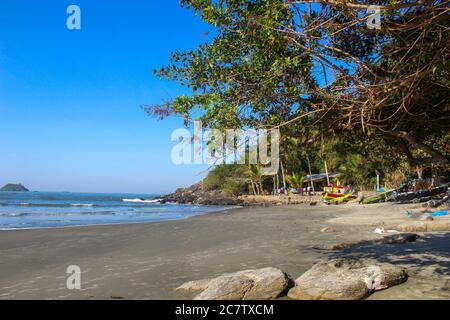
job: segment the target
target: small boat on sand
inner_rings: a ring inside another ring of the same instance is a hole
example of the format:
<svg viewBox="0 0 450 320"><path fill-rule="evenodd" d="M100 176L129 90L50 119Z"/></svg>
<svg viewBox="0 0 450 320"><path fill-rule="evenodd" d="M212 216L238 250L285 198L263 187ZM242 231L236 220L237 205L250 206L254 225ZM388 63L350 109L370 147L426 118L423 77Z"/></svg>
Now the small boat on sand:
<svg viewBox="0 0 450 320"><path fill-rule="evenodd" d="M345 203L351 200L356 198L356 196L351 193L351 187L347 186L329 186L324 188L324 192L322 196L324 203L328 204L329 205L333 203L336 204Z"/></svg>

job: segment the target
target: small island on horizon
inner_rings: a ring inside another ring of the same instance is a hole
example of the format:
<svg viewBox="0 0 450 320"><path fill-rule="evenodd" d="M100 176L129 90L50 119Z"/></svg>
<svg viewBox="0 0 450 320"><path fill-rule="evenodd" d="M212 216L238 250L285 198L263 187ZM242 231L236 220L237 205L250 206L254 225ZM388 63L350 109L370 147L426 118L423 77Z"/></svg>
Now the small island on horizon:
<svg viewBox="0 0 450 320"><path fill-rule="evenodd" d="M14 184L11 183L7 184L0 189L0 192L29 192L29 190L21 184Z"/></svg>

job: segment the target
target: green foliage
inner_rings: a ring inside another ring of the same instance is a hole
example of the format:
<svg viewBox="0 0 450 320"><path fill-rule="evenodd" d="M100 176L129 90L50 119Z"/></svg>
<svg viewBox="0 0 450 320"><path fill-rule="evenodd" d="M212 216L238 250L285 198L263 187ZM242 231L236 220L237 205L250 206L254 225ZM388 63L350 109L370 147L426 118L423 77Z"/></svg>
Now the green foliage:
<svg viewBox="0 0 450 320"><path fill-rule="evenodd" d="M339 179L343 184L348 185L362 185L367 182L369 177L373 174L367 166L362 156L357 154L355 155L351 155L346 157L341 165L340 164L339 170L340 174Z"/></svg>
<svg viewBox="0 0 450 320"><path fill-rule="evenodd" d="M395 173L401 165L405 163L406 159L403 155L398 153L394 147L390 146L386 140L380 135L367 139L363 136L355 135L348 135L344 137L335 137L324 142L323 151L323 159L327 161L328 169L333 172L340 172L339 180L343 183L358 186L364 186L375 185L377 172L382 179Z"/></svg>
<svg viewBox="0 0 450 320"><path fill-rule="evenodd" d="M236 195L243 194L248 192L248 183L244 176L246 169L245 165L219 165L215 167L210 171L206 177L203 182L203 187L207 190L223 190L229 194Z"/></svg>
<svg viewBox="0 0 450 320"><path fill-rule="evenodd" d="M231 178L230 178L226 180L222 186L221 189L228 194L236 196L240 195L245 194L248 192L248 185L235 179Z"/></svg>
<svg viewBox="0 0 450 320"><path fill-rule="evenodd" d="M293 173L293 174L287 177L287 179L291 187L299 189L301 188L304 182L305 178L305 177L299 174L295 173Z"/></svg>
<svg viewBox="0 0 450 320"><path fill-rule="evenodd" d="M159 77L177 81L191 88L194 93L190 96L183 95L175 98L171 106L171 111L188 119L195 110L202 110L200 118L205 126L213 128L228 128L257 127L262 123L276 125L287 119L291 115L301 112L307 106L301 106L303 99L300 94L313 88L315 83L311 76L313 64L311 58L304 54L304 50L290 43L288 39L280 35L278 28L292 24L294 16L291 10L281 0L259 1L207 1L183 0L182 4L200 14L202 19L217 28L216 36L211 42L200 45L194 50L188 50L184 52L174 52L171 56L170 64L154 71Z"/></svg>

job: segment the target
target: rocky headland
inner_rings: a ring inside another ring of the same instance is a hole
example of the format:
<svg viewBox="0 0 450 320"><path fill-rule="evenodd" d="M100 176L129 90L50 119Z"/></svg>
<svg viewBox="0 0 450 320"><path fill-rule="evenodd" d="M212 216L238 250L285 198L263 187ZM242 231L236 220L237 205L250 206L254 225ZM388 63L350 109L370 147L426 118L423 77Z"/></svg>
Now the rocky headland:
<svg viewBox="0 0 450 320"><path fill-rule="evenodd" d="M306 195L290 194L292 195L279 195L275 196L271 195L241 195L237 196L228 194L221 190L205 190L201 181L189 187L177 189L174 193L163 196L161 202L166 203L192 204L211 205L215 205L252 206L272 206L291 205L314 202L315 203L321 200L320 195L310 197Z"/></svg>
<svg viewBox="0 0 450 320"><path fill-rule="evenodd" d="M8 183L10 184L7 184L1 188L0 187L0 191L7 192L29 192L29 190L21 184L14 184Z"/></svg>

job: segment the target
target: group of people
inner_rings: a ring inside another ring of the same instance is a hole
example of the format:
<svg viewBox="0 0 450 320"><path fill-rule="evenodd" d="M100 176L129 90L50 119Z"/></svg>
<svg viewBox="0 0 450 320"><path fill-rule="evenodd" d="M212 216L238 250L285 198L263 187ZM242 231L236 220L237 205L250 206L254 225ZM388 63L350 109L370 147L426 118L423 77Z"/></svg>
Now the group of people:
<svg viewBox="0 0 450 320"><path fill-rule="evenodd" d="M287 188L287 190L283 187L278 188L274 188L273 193L274 195L281 194L286 194L290 193L297 194L303 194L308 193L306 194L311 194L313 191L311 186L307 186L309 187L297 188Z"/></svg>

